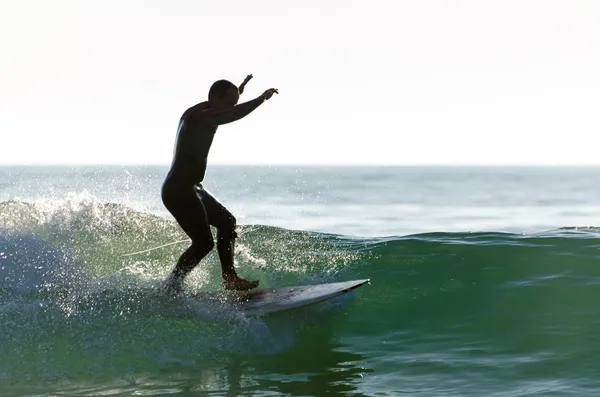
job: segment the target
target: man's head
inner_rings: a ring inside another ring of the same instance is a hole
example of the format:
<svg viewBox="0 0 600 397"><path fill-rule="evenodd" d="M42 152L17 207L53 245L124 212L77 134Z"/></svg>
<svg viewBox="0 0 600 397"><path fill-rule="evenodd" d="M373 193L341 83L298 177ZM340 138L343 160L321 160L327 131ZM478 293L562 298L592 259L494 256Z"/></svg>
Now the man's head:
<svg viewBox="0 0 600 397"><path fill-rule="evenodd" d="M220 109L224 109L232 107L236 105L239 99L239 94L237 86L227 80L217 80L211 87L209 91L208 99L209 105L213 108Z"/></svg>

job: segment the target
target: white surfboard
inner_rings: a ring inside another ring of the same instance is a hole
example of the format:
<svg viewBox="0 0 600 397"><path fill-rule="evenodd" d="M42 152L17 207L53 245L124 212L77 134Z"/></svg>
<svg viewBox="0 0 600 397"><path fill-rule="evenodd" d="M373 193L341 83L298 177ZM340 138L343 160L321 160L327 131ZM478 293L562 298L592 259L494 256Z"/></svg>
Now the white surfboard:
<svg viewBox="0 0 600 397"><path fill-rule="evenodd" d="M370 279L362 279L341 282L273 288L268 288L258 289L246 292L227 292L201 293L193 294L195 298L217 300L222 303L232 303L249 315L261 315L288 310L324 301L342 295L370 282Z"/></svg>

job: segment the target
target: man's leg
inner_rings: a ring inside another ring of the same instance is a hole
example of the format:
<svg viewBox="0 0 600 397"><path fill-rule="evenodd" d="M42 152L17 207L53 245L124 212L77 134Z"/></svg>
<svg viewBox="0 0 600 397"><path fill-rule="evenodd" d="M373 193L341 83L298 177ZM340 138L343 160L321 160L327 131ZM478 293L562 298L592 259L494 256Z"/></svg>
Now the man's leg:
<svg viewBox="0 0 600 397"><path fill-rule="evenodd" d="M235 270L234 260L236 231L236 219L218 200L202 187L198 187L197 191L206 209L209 224L217 228L217 248L222 268L223 280L223 284L226 289L246 290L258 287L258 281L249 281L239 278Z"/></svg>
<svg viewBox="0 0 600 397"><path fill-rule="evenodd" d="M192 243L188 249L182 254L167 281L167 286L175 292L179 292L182 288L184 279L214 247L213 237L209 226L207 213L202 203L192 187L176 192L174 199L169 202L169 210L185 233L190 237Z"/></svg>

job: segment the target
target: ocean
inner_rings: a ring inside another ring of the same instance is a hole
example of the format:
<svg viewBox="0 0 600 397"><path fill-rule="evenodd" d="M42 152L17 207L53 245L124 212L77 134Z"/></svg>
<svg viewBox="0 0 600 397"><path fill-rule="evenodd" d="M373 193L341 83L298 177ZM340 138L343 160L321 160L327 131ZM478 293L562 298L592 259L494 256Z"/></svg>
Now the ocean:
<svg viewBox="0 0 600 397"><path fill-rule="evenodd" d="M160 203L160 188L167 166L4 166L0 168L0 396L438 396L599 396L600 388L600 229L600 167L348 167L209 166L204 185L238 218L236 258L239 275L260 280L262 288L369 278L371 283L332 301L262 317L247 316L237 309L224 310L187 297L166 297L158 288L187 244L186 237ZM189 292L220 290L220 265L214 251L192 273L184 286Z"/></svg>

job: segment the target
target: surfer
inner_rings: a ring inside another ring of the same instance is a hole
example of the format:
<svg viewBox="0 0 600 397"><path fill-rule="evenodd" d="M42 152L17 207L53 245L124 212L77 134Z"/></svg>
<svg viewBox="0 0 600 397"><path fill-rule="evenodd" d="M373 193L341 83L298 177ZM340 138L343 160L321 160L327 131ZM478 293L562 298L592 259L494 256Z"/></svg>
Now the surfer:
<svg viewBox="0 0 600 397"><path fill-rule="evenodd" d="M239 98L252 75L248 75L239 88L227 80L219 80L213 83L208 94L208 100L200 103L186 110L180 118L171 167L162 185L161 196L164 205L191 240L191 245L182 254L166 282L166 286L170 291L177 292L181 291L184 279L215 246L210 224L217 229L217 249L222 269L223 288L230 290L249 290L257 287L260 282L245 280L237 275L234 265L234 241L237 236L236 230L236 219L215 197L202 186L207 166L207 157L218 126L236 121L246 116L279 91L271 88L256 98L238 105Z"/></svg>

